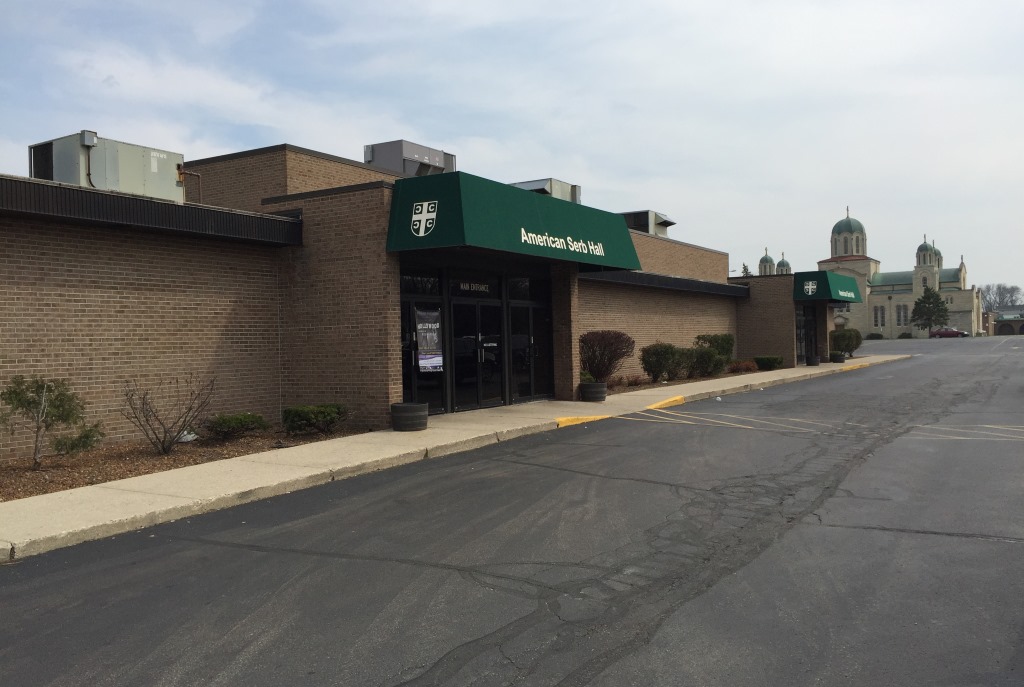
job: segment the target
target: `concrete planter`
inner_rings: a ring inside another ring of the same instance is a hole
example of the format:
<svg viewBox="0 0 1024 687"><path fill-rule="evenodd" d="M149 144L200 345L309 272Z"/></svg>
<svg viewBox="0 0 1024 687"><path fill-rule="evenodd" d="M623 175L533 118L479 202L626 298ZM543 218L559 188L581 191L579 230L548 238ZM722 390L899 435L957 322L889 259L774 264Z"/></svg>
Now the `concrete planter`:
<svg viewBox="0 0 1024 687"><path fill-rule="evenodd" d="M829 359L830 363L845 363L846 357L844 353L840 352L830 352Z"/></svg>
<svg viewBox="0 0 1024 687"><path fill-rule="evenodd" d="M820 361L819 357L815 355L816 356L808 356L806 360L806 366L820 366Z"/></svg>

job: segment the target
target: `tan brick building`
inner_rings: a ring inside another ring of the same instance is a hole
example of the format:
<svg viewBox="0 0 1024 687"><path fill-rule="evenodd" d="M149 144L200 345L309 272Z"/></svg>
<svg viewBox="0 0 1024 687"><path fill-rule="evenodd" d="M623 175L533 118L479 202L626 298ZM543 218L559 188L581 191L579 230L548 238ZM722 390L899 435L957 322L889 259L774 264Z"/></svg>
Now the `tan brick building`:
<svg viewBox="0 0 1024 687"><path fill-rule="evenodd" d="M133 437L133 428L120 414L124 379L147 384L189 372L217 380L213 412L256 412L276 420L286 405L337 402L354 409L353 422L368 429L388 427L390 404L405 401L429 402L433 412L448 412L546 398L574 399L580 375L578 339L587 330L620 329L634 337L638 349L656 340L688 347L698 334L733 333L740 357L778 352L790 366L798 363L792 283L729 282L727 254L627 228L621 216L460 173L408 177L405 173L285 144L185 163L180 176L186 202L178 203L19 177L0 177L0 284L5 296L0 307L0 385L16 374L67 377L87 401L90 419L102 421L109 437ZM2 444L3 453L24 448L26 436ZM627 362L622 375L642 374L637 358Z"/></svg>

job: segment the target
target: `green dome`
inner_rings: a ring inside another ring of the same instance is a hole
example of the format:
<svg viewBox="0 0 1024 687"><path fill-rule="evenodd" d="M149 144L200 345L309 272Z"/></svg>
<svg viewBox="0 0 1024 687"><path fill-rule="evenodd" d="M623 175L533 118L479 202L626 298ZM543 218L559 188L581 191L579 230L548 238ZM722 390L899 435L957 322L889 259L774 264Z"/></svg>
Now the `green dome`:
<svg viewBox="0 0 1024 687"><path fill-rule="evenodd" d="M835 224L832 230L833 235L858 232L864 233L865 231L863 224L859 221L850 217L846 217Z"/></svg>
<svg viewBox="0 0 1024 687"><path fill-rule="evenodd" d="M766 255L762 257L761 256L759 263L760 264L775 264L775 263L774 259L767 255Z"/></svg>
<svg viewBox="0 0 1024 687"><path fill-rule="evenodd" d="M790 263L784 258L777 263L777 267L780 268L790 268Z"/></svg>
<svg viewBox="0 0 1024 687"><path fill-rule="evenodd" d="M920 245L917 249L918 254L919 253L923 252L928 253L936 253L936 251L931 244L925 242Z"/></svg>

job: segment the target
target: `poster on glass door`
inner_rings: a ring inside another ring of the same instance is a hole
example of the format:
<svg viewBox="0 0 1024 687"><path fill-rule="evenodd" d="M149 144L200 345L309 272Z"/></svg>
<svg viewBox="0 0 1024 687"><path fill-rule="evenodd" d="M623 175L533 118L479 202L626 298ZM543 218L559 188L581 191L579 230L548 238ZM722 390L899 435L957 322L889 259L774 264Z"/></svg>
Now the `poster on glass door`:
<svg viewBox="0 0 1024 687"><path fill-rule="evenodd" d="M415 308L417 343L417 359L419 370L423 372L443 372L443 354L441 346L440 327L440 309L434 309L426 310Z"/></svg>

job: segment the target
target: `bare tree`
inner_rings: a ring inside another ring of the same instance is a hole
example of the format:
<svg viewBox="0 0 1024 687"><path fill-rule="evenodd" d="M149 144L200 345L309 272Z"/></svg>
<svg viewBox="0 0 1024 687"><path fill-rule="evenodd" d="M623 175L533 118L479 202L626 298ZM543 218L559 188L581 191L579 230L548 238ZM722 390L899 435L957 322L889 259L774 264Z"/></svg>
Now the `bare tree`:
<svg viewBox="0 0 1024 687"><path fill-rule="evenodd" d="M214 378L205 383L190 373L186 376L161 381L155 389L141 388L137 381L125 381L123 391L124 405L120 413L143 432L149 442L162 454L169 454L175 445L188 430L201 424L214 391Z"/></svg>
<svg viewBox="0 0 1024 687"><path fill-rule="evenodd" d="M985 312L992 312L1000 308L1024 305L1024 296L1020 287L1001 283L997 284L987 284L980 287L983 308Z"/></svg>

